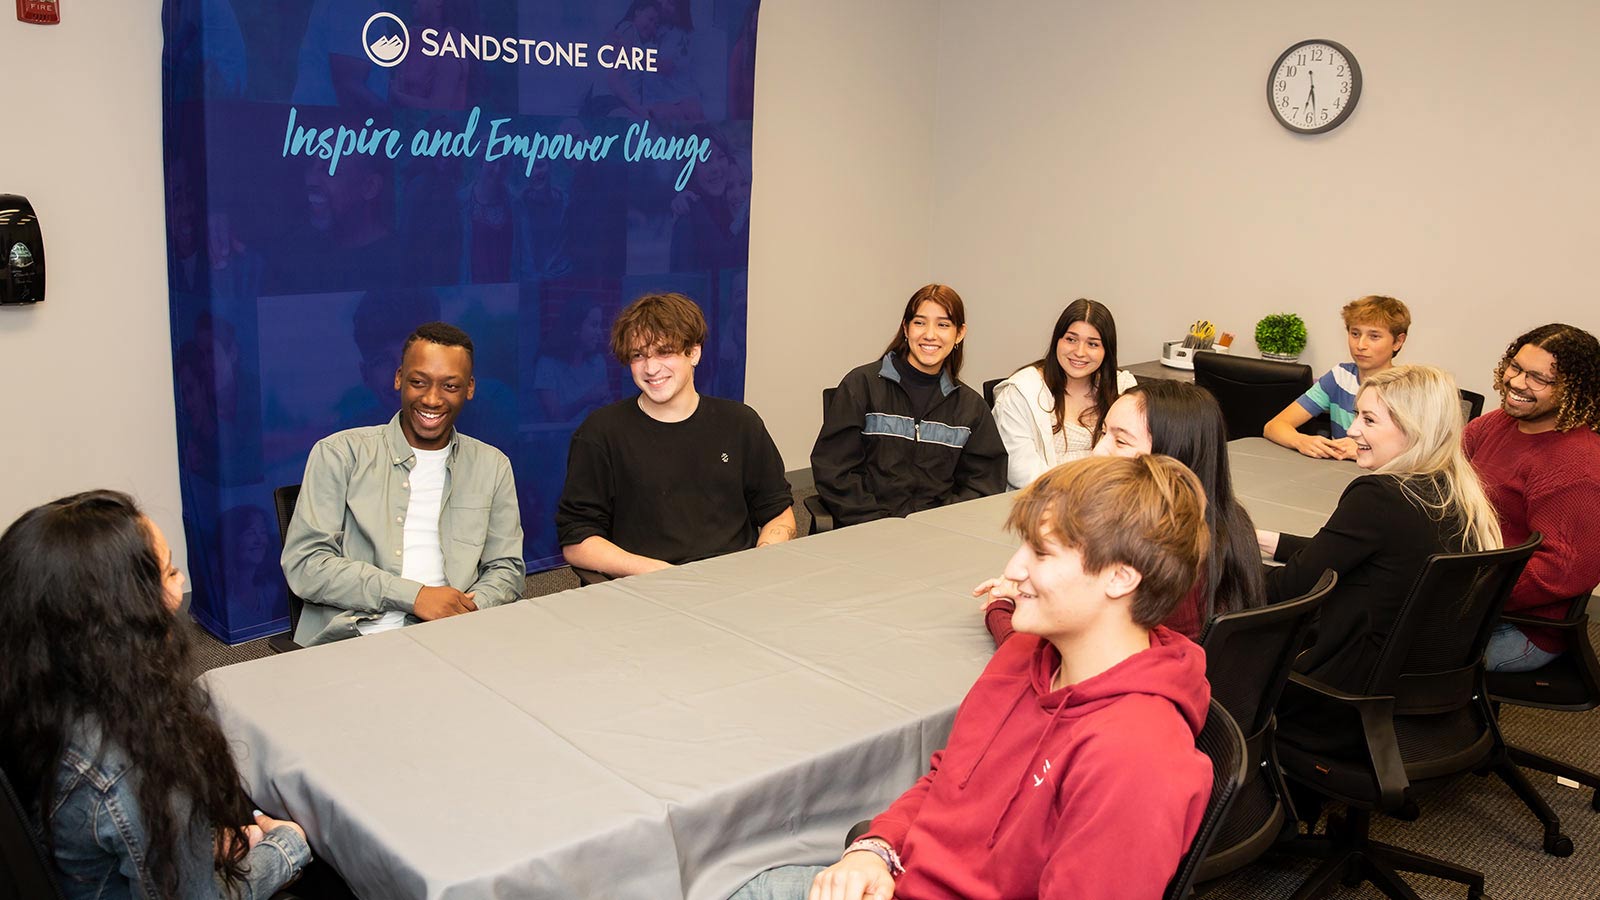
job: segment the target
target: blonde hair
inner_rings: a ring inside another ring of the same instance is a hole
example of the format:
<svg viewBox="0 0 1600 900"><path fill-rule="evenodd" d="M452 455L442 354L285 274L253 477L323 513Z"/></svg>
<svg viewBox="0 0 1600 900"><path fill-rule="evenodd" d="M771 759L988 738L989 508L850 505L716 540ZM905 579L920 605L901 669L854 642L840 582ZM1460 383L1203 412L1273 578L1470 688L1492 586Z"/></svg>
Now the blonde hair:
<svg viewBox="0 0 1600 900"><path fill-rule="evenodd" d="M1369 295L1347 303L1340 312L1346 329L1358 324L1378 324L1384 326L1395 337L1407 334L1412 320L1409 310L1403 302L1395 298L1381 295Z"/></svg>
<svg viewBox="0 0 1600 900"><path fill-rule="evenodd" d="M1496 512L1461 447L1464 421L1458 389L1452 375L1436 367L1421 365L1401 365L1366 377L1360 393L1370 392L1388 408L1391 418L1410 441L1404 451L1376 471L1399 476L1402 488L1413 501L1436 514L1436 518L1454 520L1466 551L1494 550L1504 546ZM1429 479L1437 497L1422 497L1409 482L1418 478Z"/></svg>

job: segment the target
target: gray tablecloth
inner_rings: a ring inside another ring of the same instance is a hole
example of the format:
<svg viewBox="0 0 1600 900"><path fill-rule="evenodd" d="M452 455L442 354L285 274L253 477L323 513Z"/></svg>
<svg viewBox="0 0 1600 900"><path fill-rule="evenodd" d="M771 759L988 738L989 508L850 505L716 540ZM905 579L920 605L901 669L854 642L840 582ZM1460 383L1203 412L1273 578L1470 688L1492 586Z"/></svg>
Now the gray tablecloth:
<svg viewBox="0 0 1600 900"><path fill-rule="evenodd" d="M270 812L295 818L363 898L724 898L754 873L774 864L834 860L849 824L880 811L914 781L946 736L957 705L993 651L969 589L1002 570L1016 543L1000 529L1011 499L1002 495L395 631L215 670L205 678L253 796ZM1236 487L1262 527L1313 532L1356 469L1352 464L1314 461L1256 439L1233 445Z"/></svg>

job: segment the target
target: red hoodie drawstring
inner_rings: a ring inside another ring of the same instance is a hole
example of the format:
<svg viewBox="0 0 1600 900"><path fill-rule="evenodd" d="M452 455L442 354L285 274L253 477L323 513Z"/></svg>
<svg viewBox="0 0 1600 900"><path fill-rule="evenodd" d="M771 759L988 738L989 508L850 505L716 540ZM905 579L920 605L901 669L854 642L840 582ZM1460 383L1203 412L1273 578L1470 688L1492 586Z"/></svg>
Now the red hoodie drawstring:
<svg viewBox="0 0 1600 900"><path fill-rule="evenodd" d="M1027 762L1023 774L996 820L987 841L987 848L993 850L1002 824L1014 805L1031 775L1033 763L1056 725L1070 698L1071 688L1062 690L1062 698L1037 741L1035 746L1026 758Z"/></svg>

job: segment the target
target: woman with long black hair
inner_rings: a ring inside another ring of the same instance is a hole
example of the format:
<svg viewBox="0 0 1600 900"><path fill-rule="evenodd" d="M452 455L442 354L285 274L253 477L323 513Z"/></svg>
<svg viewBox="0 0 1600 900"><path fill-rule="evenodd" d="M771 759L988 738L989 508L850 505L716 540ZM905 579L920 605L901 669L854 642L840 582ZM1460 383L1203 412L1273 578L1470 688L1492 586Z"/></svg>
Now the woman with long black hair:
<svg viewBox="0 0 1600 900"><path fill-rule="evenodd" d="M1115 401L1104 420L1104 432L1094 449L1094 455L1134 457L1154 453L1173 457L1194 472L1206 492L1205 515L1211 539L1198 581L1162 624L1197 641L1214 615L1264 605L1265 595L1256 531L1249 515L1234 495L1227 451L1226 425L1219 406L1210 393L1191 384L1153 379L1130 388ZM992 598L985 600L986 622L997 645L1010 635L1010 600ZM998 578L979 584L974 595L985 596L1000 583Z"/></svg>
<svg viewBox="0 0 1600 900"><path fill-rule="evenodd" d="M994 388L994 415L1008 455L1007 487L1018 490L1055 465L1088 456L1102 433L1102 423L1118 396L1136 384L1133 375L1118 369L1116 325L1108 306L1082 297L1068 304L1059 316L1043 357L1022 367Z"/></svg>
<svg viewBox="0 0 1600 900"><path fill-rule="evenodd" d="M297 874L311 858L304 832L297 824L256 813L251 825L251 807L222 731L209 714L209 698L193 679L190 642L176 614L184 582L161 531L124 493L94 490L58 500L26 512L0 536L0 712L0 766L34 819L56 864L58 881L67 898L163 898L268 897Z"/></svg>

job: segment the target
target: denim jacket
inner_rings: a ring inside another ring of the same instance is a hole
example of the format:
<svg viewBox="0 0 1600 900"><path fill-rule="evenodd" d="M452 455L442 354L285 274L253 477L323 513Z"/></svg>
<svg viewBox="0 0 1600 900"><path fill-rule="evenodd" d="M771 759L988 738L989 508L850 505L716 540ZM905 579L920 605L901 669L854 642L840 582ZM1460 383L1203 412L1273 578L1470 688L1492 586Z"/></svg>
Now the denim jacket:
<svg viewBox="0 0 1600 900"><path fill-rule="evenodd" d="M145 829L136 794L138 775L130 769L130 761L120 746L103 743L99 727L91 724L77 727L65 751L56 774L55 795L46 816L53 839L58 881L67 900L120 900L124 898L163 900L148 871ZM248 872L237 893L226 893L213 868L213 831L209 823L191 823L188 839L177 848L181 886L176 900L198 900L202 898L242 898L248 900L270 897L310 861L310 850L304 839L286 825L274 829L246 855ZM189 820L185 801L178 800L179 823Z"/></svg>

